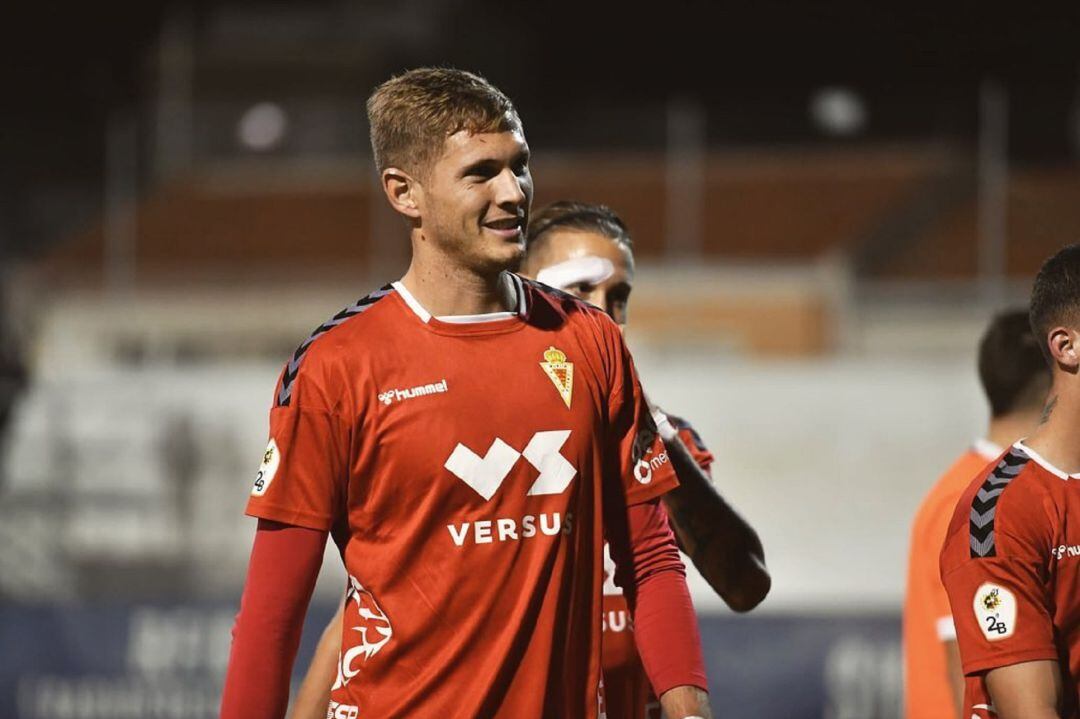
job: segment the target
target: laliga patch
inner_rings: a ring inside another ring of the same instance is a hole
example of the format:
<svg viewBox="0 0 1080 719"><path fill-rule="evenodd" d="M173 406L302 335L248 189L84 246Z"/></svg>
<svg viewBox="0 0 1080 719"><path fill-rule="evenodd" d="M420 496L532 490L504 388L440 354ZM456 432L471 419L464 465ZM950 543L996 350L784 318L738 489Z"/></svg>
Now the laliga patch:
<svg viewBox="0 0 1080 719"><path fill-rule="evenodd" d="M268 489L280 464L280 451L275 441L272 437L264 453L263 459L258 470L254 484L251 492L251 496L260 497L264 495Z"/></svg>
<svg viewBox="0 0 1080 719"><path fill-rule="evenodd" d="M975 594L973 607L982 632L988 641L996 641L1007 638L1013 634L1015 629L1017 610L1017 604L1015 596L1010 590L1000 585L991 583L984 583L978 589Z"/></svg>

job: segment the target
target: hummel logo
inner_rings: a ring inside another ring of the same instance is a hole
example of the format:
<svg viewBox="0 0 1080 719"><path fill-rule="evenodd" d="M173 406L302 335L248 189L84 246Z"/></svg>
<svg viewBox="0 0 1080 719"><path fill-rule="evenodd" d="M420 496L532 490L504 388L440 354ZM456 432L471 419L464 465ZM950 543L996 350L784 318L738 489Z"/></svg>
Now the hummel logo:
<svg viewBox="0 0 1080 719"><path fill-rule="evenodd" d="M378 394L378 400L385 405L390 405L395 399L400 402L408 399L438 393L444 393L448 391L448 384L445 378L437 382L422 385L407 389L394 389L385 391Z"/></svg>
<svg viewBox="0 0 1080 719"><path fill-rule="evenodd" d="M444 465L446 469L466 483L486 500L490 500L522 455L540 473L527 493L531 496L538 495L560 494L567 488L578 471L559 452L571 434L571 430L538 431L521 453L499 438L494 440L485 455L481 457L459 442Z"/></svg>

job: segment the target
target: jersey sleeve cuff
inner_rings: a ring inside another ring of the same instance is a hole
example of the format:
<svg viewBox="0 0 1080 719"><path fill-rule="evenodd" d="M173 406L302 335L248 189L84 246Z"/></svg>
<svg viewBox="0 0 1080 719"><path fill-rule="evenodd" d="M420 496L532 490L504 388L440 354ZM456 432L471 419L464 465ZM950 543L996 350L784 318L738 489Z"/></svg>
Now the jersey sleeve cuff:
<svg viewBox="0 0 1080 719"><path fill-rule="evenodd" d="M245 511L245 515L259 519L265 519L315 530L329 531L333 523L330 517L302 511L291 508L272 505L261 502L256 506L248 505Z"/></svg>
<svg viewBox="0 0 1080 719"><path fill-rule="evenodd" d="M984 673L990 670L1030 661L1047 660L1058 661L1059 657L1055 647L1047 646L1019 651L1010 652L983 658L968 662L964 662L962 666L965 676L969 676Z"/></svg>
<svg viewBox="0 0 1080 719"><path fill-rule="evenodd" d="M940 617L935 624L935 628L939 641L955 641L957 638L957 633L953 619L951 615Z"/></svg>
<svg viewBox="0 0 1080 719"><path fill-rule="evenodd" d="M627 506L633 506L648 502L669 492L675 489L680 485L674 471L671 474L648 485L642 485L627 496Z"/></svg>

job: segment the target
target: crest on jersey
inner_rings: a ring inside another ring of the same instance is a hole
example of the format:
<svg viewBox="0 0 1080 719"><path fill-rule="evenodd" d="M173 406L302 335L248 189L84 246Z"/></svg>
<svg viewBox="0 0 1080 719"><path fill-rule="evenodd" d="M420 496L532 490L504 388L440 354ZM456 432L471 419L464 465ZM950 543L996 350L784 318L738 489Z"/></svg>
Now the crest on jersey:
<svg viewBox="0 0 1080 719"><path fill-rule="evenodd" d="M359 673L359 668L355 667L356 662L361 659L365 662L377 653L389 642L393 635L391 623L374 598L371 592L363 587L356 578L350 575L343 616L343 630L346 632L342 643L346 646L359 642L340 655L337 677L332 689L337 689L346 685Z"/></svg>
<svg viewBox="0 0 1080 719"><path fill-rule="evenodd" d="M543 354L545 361L539 364L557 389L568 409L571 407L573 383L573 373L574 367L572 362L568 362L565 353L551 345Z"/></svg>

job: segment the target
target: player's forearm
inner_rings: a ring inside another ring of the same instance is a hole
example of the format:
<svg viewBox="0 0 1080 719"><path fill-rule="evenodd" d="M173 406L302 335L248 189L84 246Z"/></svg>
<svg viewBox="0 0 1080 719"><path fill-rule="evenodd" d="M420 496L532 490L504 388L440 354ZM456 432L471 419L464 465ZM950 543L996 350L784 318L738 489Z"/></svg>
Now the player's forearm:
<svg viewBox="0 0 1080 719"><path fill-rule="evenodd" d="M317 577L327 533L260 519L253 548L239 614L235 625L220 714L221 719L279 719L285 715L292 666L299 643L304 615Z"/></svg>
<svg viewBox="0 0 1080 719"><path fill-rule="evenodd" d="M692 686L678 686L664 693L660 698L660 703L666 717L670 719L712 719L712 716L707 693L698 687Z"/></svg>
<svg viewBox="0 0 1080 719"><path fill-rule="evenodd" d="M741 612L749 611L763 601L771 586L771 578L766 568L762 543L756 532L720 495L705 472L696 462L680 438L675 436L665 439L665 444L681 485L663 497L680 544L701 574L732 609Z"/></svg>
<svg viewBox="0 0 1080 719"><path fill-rule="evenodd" d="M330 693L336 674L342 636L343 606L339 606L338 610L328 624L324 631L316 648L311 664L297 693L290 719L325 719L330 698Z"/></svg>
<svg viewBox="0 0 1080 719"><path fill-rule="evenodd" d="M628 544L620 546L619 541L611 544L612 556L617 565L616 581L624 590L631 608L635 641L645 672L658 697L675 687L690 686L705 690L707 684L696 616L685 579L685 573L666 513L658 500L630 507L628 511Z"/></svg>
<svg viewBox="0 0 1080 719"><path fill-rule="evenodd" d="M958 644L955 640L943 642L946 655L946 669L950 686L953 694L954 704L956 711L956 716L963 716L964 678Z"/></svg>
<svg viewBox="0 0 1080 719"><path fill-rule="evenodd" d="M1057 709L1061 704L1063 693L1063 684L1059 666L1055 660L1037 660L992 669L985 675L986 686L995 708L997 719L1062 719Z"/></svg>

